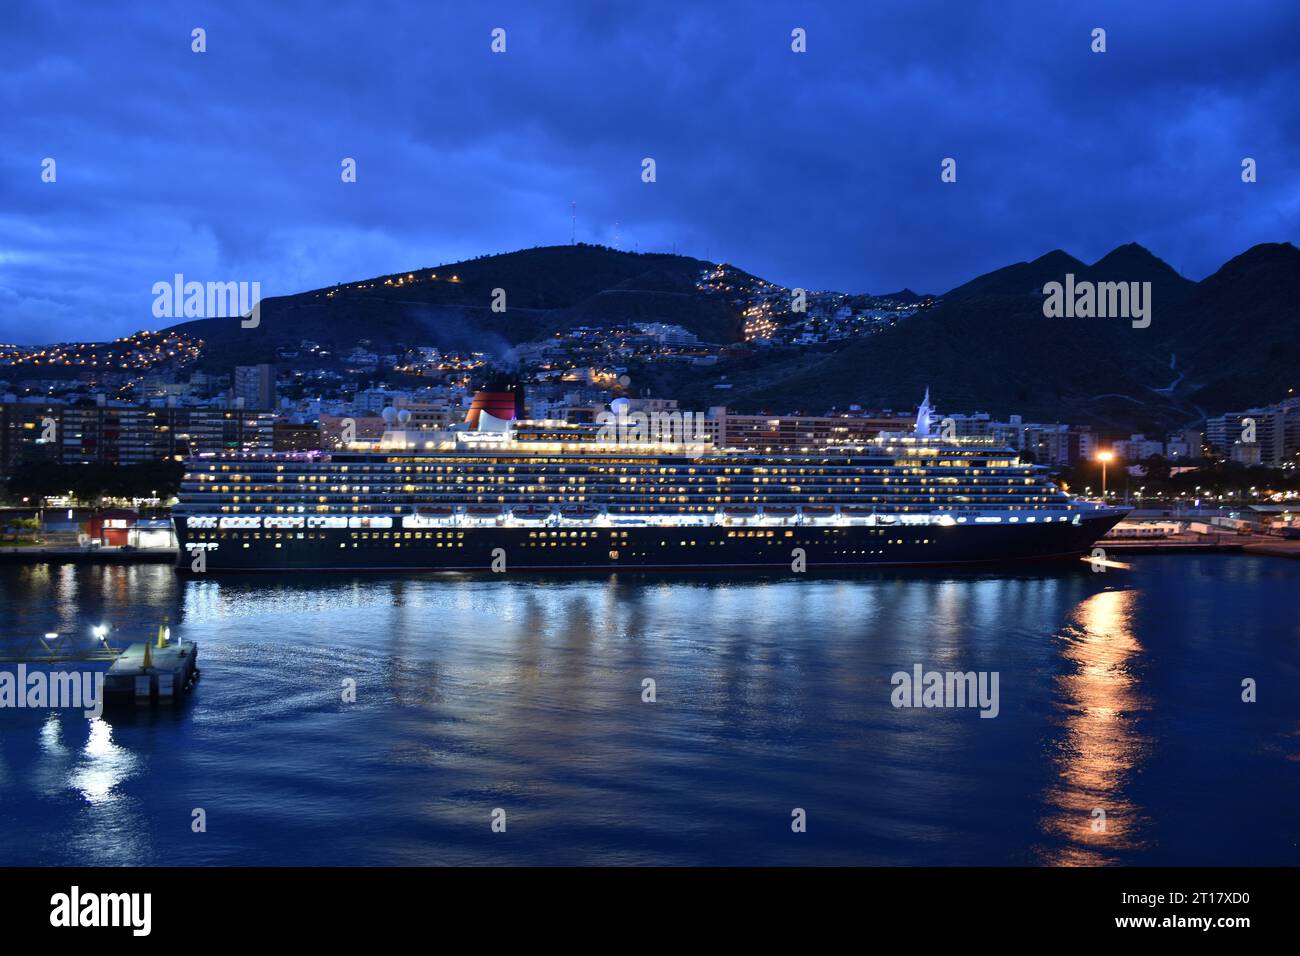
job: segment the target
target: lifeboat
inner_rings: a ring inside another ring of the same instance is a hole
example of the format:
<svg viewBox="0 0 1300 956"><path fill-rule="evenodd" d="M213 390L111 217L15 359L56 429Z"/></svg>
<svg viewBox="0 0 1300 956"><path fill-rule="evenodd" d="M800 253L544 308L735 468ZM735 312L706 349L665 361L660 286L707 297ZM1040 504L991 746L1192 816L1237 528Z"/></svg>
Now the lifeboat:
<svg viewBox="0 0 1300 956"><path fill-rule="evenodd" d="M417 506L416 511L417 515L422 517L441 518L450 517L454 512L454 508L450 506L433 505L435 506Z"/></svg>
<svg viewBox="0 0 1300 956"><path fill-rule="evenodd" d="M764 515L769 517L780 518L792 517L797 513L797 509L792 506L765 506L763 510Z"/></svg>
<svg viewBox="0 0 1300 956"><path fill-rule="evenodd" d="M466 514L471 517L496 517L500 516L502 510L500 506L486 505L469 505L466 509Z"/></svg>
<svg viewBox="0 0 1300 956"><path fill-rule="evenodd" d="M752 506L734 505L728 505L723 508L724 513L729 517L738 518L746 518L755 516L757 513L757 508Z"/></svg>
<svg viewBox="0 0 1300 956"><path fill-rule="evenodd" d="M864 505L845 505L840 508L840 513L846 516L859 517L868 516L874 514L875 510L874 506Z"/></svg>
<svg viewBox="0 0 1300 956"><path fill-rule="evenodd" d="M835 511L834 507L828 506L804 506L802 510L805 517L827 517L833 515Z"/></svg>
<svg viewBox="0 0 1300 956"><path fill-rule="evenodd" d="M588 505L568 505L560 507L560 513L563 518L575 520L591 520L597 517L600 513L598 508Z"/></svg>
<svg viewBox="0 0 1300 956"><path fill-rule="evenodd" d="M550 508L545 508L533 505L515 507L512 511L513 516L518 519L525 520L543 520L550 516L551 512Z"/></svg>

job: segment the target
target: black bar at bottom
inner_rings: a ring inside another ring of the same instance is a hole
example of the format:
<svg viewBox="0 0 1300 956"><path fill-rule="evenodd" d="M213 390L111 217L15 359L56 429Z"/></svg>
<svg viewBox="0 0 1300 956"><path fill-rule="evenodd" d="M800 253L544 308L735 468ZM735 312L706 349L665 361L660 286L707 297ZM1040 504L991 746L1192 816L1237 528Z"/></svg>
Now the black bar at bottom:
<svg viewBox="0 0 1300 956"><path fill-rule="evenodd" d="M52 940L75 932L81 942L144 937L146 893L148 937L168 942L240 940L291 932L296 942L383 939L400 932L427 932L432 925L508 933L529 926L579 931L626 921L628 932L658 936L666 925L698 920L731 931L763 931L775 922L819 932L841 926L858 935L911 928L929 940L949 938L993 940L1047 932L1062 940L1095 935L1178 938L1194 935L1227 942L1255 929L1283 930L1294 918L1295 868L1162 869L545 869L239 869L0 869L0 914L6 933L49 933ZM86 922L117 922L116 926L84 926Z"/></svg>

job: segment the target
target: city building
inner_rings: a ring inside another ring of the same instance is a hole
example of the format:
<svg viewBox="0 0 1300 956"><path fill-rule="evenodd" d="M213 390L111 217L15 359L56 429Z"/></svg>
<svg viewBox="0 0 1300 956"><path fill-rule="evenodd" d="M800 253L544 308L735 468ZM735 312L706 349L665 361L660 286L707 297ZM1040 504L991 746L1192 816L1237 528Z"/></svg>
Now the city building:
<svg viewBox="0 0 1300 956"><path fill-rule="evenodd" d="M1130 463L1140 462L1153 457L1166 457L1166 446L1164 442L1148 439L1142 434L1134 434L1128 439L1113 442L1111 448L1116 457L1122 461Z"/></svg>
<svg viewBox="0 0 1300 956"><path fill-rule="evenodd" d="M278 421L273 424L272 446L274 451L312 451L322 449L321 429L315 424L304 424Z"/></svg>
<svg viewBox="0 0 1300 956"><path fill-rule="evenodd" d="M1039 464L1062 468L1090 455L1094 450L1091 436L1085 438L1066 424L1059 423L1045 424L1024 422L1020 415L1010 415L1005 422L995 421L988 412L936 416L934 427L941 436L961 438L988 438L1000 445L1010 447Z"/></svg>
<svg viewBox="0 0 1300 956"><path fill-rule="evenodd" d="M763 415L744 415L732 413L724 406L710 407L703 420L706 439L719 446L778 449L783 450L839 444L853 444L873 440L882 431L907 431L914 423L910 416L888 413L833 416Z"/></svg>
<svg viewBox="0 0 1300 956"><path fill-rule="evenodd" d="M454 405L448 401L424 401L403 397L394 401L393 407L401 411L409 411L410 417L406 426L407 430L442 430L464 419L465 411L459 404Z"/></svg>
<svg viewBox="0 0 1300 956"><path fill-rule="evenodd" d="M1195 429L1183 429L1169 434L1166 443L1165 457L1171 461L1180 460L1196 460L1203 458L1202 447L1202 435L1200 431Z"/></svg>
<svg viewBox="0 0 1300 956"><path fill-rule="evenodd" d="M55 403L0 402L0 466L7 475L20 463L40 460L63 464L129 464L235 451L256 452L272 450L274 412L211 408L149 407L122 405L67 405Z"/></svg>
<svg viewBox="0 0 1300 956"><path fill-rule="evenodd" d="M0 466L7 475L19 461L45 460L58 462L62 459L58 436L61 425L63 406L55 403L17 402L0 403Z"/></svg>
<svg viewBox="0 0 1300 956"><path fill-rule="evenodd" d="M271 365L263 363L249 366L239 366L235 367L233 391L237 406L246 409L262 409L267 410L276 408L275 373Z"/></svg>
<svg viewBox="0 0 1300 956"><path fill-rule="evenodd" d="M1300 396L1266 406L1228 413L1207 420L1205 427L1205 441L1216 454L1247 464L1257 463L1271 467L1294 466L1300 459Z"/></svg>
<svg viewBox="0 0 1300 956"><path fill-rule="evenodd" d="M349 441L378 441L386 429L386 423L380 415L345 416L321 414L319 425L321 444L324 449L332 449L344 447Z"/></svg>

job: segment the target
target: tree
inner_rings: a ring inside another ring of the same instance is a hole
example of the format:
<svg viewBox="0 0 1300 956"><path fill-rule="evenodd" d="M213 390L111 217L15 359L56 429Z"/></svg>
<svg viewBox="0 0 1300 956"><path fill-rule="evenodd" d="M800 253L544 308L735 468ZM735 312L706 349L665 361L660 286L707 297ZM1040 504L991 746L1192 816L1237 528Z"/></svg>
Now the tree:
<svg viewBox="0 0 1300 956"><path fill-rule="evenodd" d="M1170 463L1163 456L1152 455L1140 463L1145 470L1145 479L1148 484L1162 484L1170 479L1171 469Z"/></svg>
<svg viewBox="0 0 1300 956"><path fill-rule="evenodd" d="M29 498L34 500L65 495L70 491L76 500L97 505L106 497L125 498L170 498L178 492L184 469L181 463L170 460L123 465L103 464L61 464L44 461L25 462L18 465L6 483L7 496L11 501Z"/></svg>

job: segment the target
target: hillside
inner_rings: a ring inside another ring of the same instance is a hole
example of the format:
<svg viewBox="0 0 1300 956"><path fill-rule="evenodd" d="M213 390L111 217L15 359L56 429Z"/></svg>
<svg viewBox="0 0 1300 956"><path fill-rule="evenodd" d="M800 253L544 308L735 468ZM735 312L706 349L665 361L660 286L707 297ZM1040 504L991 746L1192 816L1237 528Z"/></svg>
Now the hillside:
<svg viewBox="0 0 1300 956"><path fill-rule="evenodd" d="M1289 244L1264 244L1246 251L1200 282L1191 282L1138 244L1129 242L1089 265L1061 250L976 277L952 290L934 307L867 337L805 349L754 349L706 370L657 364L634 370L637 387L680 399L689 408L724 403L741 411L820 411L852 404L910 410L928 385L942 410L981 411L1112 427L1158 429L1278 399L1300 383L1300 250ZM576 326L652 321L681 324L707 342L738 343L742 324L732 295L702 292L695 283L707 263L680 255L631 253L579 244L531 249L371 279L264 301L260 328L245 331L231 319L189 321L174 328L205 339L203 365L215 368L274 359L275 349L308 339L341 351L366 338L375 352L416 344L509 357L513 346ZM1045 318L1042 286L1069 273L1079 280L1152 283L1152 325L1138 330L1123 318ZM506 289L507 312L489 311L494 288ZM743 281L762 282L730 266Z"/></svg>
<svg viewBox="0 0 1300 956"><path fill-rule="evenodd" d="M1178 391L1193 406L1218 411L1243 408L1287 395L1289 389L1300 388L1300 250L1288 243L1259 244L1234 258L1198 285L1183 303L1168 340L1169 349L1177 355L1178 366L1188 372Z"/></svg>
<svg viewBox="0 0 1300 956"><path fill-rule="evenodd" d="M400 344L434 345L445 350L477 350L503 357L512 346L574 326L601 322L662 321L681 325L707 341L726 343L739 339L739 318L722 298L698 294L693 284L707 263L681 255L631 253L597 246L575 245L536 248L351 282L331 288L263 300L259 328L243 329L232 319L202 319L179 324L173 328L204 339L203 366L216 367L274 359L276 348L310 340L333 349L351 348L361 338L369 339L373 350L386 351ZM492 312L493 289L505 289L506 312Z"/></svg>
<svg viewBox="0 0 1300 956"><path fill-rule="evenodd" d="M891 329L830 352L779 355L729 374L727 391L714 390L717 378L684 387L687 399L702 404L724 403L743 410L816 410L855 403L870 407L912 408L928 385L942 409L1023 414L1027 419L1070 421L1104 426L1161 428L1283 397L1300 380L1300 250L1287 243L1253 247L1198 284L1191 282L1142 247L1132 244L1119 247L1090 266L1060 250L980 276L948 293L937 307ZM1152 324L1139 330L1123 319L1044 318L1042 284L1063 279L1066 272L1094 281L1151 281Z"/></svg>

